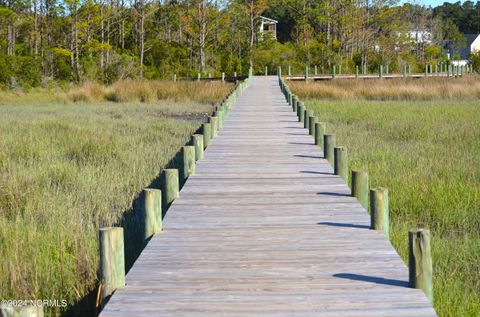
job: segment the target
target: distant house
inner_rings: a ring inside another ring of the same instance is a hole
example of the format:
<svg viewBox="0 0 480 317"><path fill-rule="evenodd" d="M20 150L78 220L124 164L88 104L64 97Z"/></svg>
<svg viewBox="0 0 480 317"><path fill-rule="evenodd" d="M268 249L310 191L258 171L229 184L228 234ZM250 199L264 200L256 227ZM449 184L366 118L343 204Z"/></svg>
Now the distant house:
<svg viewBox="0 0 480 317"><path fill-rule="evenodd" d="M432 35L431 33L427 31L416 30L412 30L405 34L409 41L414 44L431 44L432 42Z"/></svg>
<svg viewBox="0 0 480 317"><path fill-rule="evenodd" d="M276 26L278 22L279 21L265 17L261 16L259 17L260 21L260 31L259 29L260 34L260 38L263 39L265 34L276 40L277 39Z"/></svg>
<svg viewBox="0 0 480 317"><path fill-rule="evenodd" d="M465 34L464 37L466 45L465 46L458 49L458 51L459 59L453 60L452 61L453 64L463 66L469 64L469 57L470 53L473 53L480 52L480 34Z"/></svg>

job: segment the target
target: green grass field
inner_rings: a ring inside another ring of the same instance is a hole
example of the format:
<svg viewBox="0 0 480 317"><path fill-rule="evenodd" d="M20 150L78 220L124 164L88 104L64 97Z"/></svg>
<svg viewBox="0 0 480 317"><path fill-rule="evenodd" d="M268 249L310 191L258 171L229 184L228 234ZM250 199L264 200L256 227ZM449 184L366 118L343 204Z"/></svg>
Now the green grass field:
<svg viewBox="0 0 480 317"><path fill-rule="evenodd" d="M98 227L119 224L131 211L132 201L143 188L149 185L186 142L213 109L213 104L221 101L233 86L229 84L215 91L208 101L201 105L192 101L179 103L164 101L149 104L137 102L129 103L108 102L90 103L36 102L27 95L22 95L15 101L11 94L9 102L0 101L0 299L65 299L69 303L70 315L84 316L94 313L97 279L98 257ZM66 309L47 309L48 315L58 315ZM187 84L187 89L207 87L200 84ZM42 98L49 99L42 91Z"/></svg>
<svg viewBox="0 0 480 317"><path fill-rule="evenodd" d="M407 230L417 227L430 228L432 232L432 247L434 271L434 305L439 316L466 316L477 317L480 313L480 128L480 105L478 100L468 101L453 100L445 101L384 101L308 99L306 105L314 110L320 121L327 122L327 132L337 134L337 145L345 145L349 148L350 168L363 168L368 170L371 188L382 186L387 187L390 193L391 241L404 260L408 261Z"/></svg>

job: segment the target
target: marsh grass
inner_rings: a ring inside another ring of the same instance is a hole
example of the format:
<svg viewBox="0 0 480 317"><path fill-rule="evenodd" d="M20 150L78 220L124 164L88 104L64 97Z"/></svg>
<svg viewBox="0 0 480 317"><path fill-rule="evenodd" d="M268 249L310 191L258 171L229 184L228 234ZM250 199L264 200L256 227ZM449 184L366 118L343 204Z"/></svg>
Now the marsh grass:
<svg viewBox="0 0 480 317"><path fill-rule="evenodd" d="M345 100L349 99L354 100L364 99L365 100L389 100L408 101L415 100L422 101L451 99L452 100L474 100L480 98L480 76L470 75L462 78L453 78L447 79L443 78L395 79L367 79L363 80L347 79L301 82L303 81L289 81L288 84L293 91L301 98L311 98Z"/></svg>
<svg viewBox="0 0 480 317"><path fill-rule="evenodd" d="M108 86L95 82L85 82L80 85L55 86L48 88L38 88L27 91L19 90L10 90L0 91L0 103L21 103L23 104L31 102L62 102L67 103L78 102L82 103L110 101L111 102L132 102L153 103L161 101L173 102L192 103L212 104L225 97L234 86L229 83L223 83L219 81L204 82L190 81L180 81L176 82L164 80L158 81L135 79L125 79Z"/></svg>
<svg viewBox="0 0 480 317"><path fill-rule="evenodd" d="M389 189L391 197L390 211L392 228L391 241L404 260L408 261L407 231L418 226L432 229L432 247L434 271L434 305L439 316L450 317L466 316L477 317L480 313L480 169L479 160L480 154L480 112L478 101L462 101L456 100L421 102L307 100L307 106L312 108L321 121L327 122L327 131L337 134L337 144L348 146L351 167L368 169L371 188L384 186ZM295 85L294 92L302 96Z"/></svg>
<svg viewBox="0 0 480 317"><path fill-rule="evenodd" d="M15 105L0 105L0 299L66 299L73 315L84 316L92 313L91 307L79 307L85 296L94 292L97 284L98 252L98 227L119 224L131 210L133 201L143 187L148 186L202 122L206 113L212 112L212 106L207 104L146 103L89 103L79 102L70 104L33 102L23 105L17 101ZM54 308L47 311L48 315L55 316L66 310ZM91 100L100 95L97 90L88 88ZM212 102L222 98L210 97Z"/></svg>

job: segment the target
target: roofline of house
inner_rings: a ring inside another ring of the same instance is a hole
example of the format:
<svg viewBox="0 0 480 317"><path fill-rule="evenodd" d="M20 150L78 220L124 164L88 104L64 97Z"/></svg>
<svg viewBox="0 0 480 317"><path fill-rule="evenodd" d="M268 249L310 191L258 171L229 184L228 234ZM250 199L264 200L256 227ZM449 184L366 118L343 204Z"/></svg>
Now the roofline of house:
<svg viewBox="0 0 480 317"><path fill-rule="evenodd" d="M273 19L262 16L258 16L262 19L264 19L269 21L270 22L278 23L278 21Z"/></svg>

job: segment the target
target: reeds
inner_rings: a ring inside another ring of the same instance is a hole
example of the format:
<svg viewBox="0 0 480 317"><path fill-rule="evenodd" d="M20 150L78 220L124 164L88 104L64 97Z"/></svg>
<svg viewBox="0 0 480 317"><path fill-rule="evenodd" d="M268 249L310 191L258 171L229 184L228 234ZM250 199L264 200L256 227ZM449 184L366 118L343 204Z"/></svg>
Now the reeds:
<svg viewBox="0 0 480 317"><path fill-rule="evenodd" d="M346 79L328 80L312 82L291 81L288 83L292 90L301 98L308 99L308 98L345 100L396 100L400 101L411 100L425 101L432 100L459 99L463 100L480 98L480 77L471 75L460 78L439 78L397 79Z"/></svg>
<svg viewBox="0 0 480 317"><path fill-rule="evenodd" d="M98 255L98 227L118 224L131 213L132 201L142 189L149 185L200 125L205 114L214 110L210 104L162 103L144 104L137 101L144 92L157 99L158 90L152 94L147 88L152 86L144 83L141 90L123 83L111 88L119 94L119 100L132 99L136 103L86 102L102 99L106 89L100 85L87 83L70 96L76 103L31 102L0 106L0 298L5 299L48 299L67 300L71 316L95 316L94 307L89 300L89 294L94 300L97 283ZM182 87L195 87L200 96L210 95L210 102L221 96L219 91L213 91L221 85L185 83ZM66 311L65 307L46 307L47 316L58 316ZM175 88L168 88L170 98L175 99ZM133 97L127 96L134 91L139 92ZM158 87L166 87L170 84L160 83ZM188 95L197 99L192 91ZM200 87L210 87L202 92Z"/></svg>
<svg viewBox="0 0 480 317"><path fill-rule="evenodd" d="M154 103L161 101L172 102L212 104L221 100L233 88L233 84L216 81L178 81L176 82L164 80L125 79L108 86L95 82L88 81L78 85L68 85L65 87L56 86L48 88L36 88L29 91L24 91L20 90L14 91L8 90L4 91L0 91L0 103L6 103L57 102L59 101L67 103L78 102L100 102L104 101L115 102L131 102Z"/></svg>

